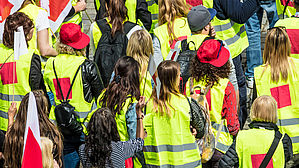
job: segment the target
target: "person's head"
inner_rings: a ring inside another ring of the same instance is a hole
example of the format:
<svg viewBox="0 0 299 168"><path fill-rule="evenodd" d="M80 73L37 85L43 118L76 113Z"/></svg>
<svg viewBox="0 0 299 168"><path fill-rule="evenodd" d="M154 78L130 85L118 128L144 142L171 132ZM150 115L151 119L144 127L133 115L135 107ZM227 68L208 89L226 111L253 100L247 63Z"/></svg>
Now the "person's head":
<svg viewBox="0 0 299 168"><path fill-rule="evenodd" d="M189 7L190 7L186 2L185 0L160 0L158 1L159 9L159 15L158 22L159 20L159 25L163 25L163 24L167 23L168 35L170 36L170 40L172 43L172 41L177 39L176 35L174 33L174 20L179 17L187 17L187 15L189 11Z"/></svg>
<svg viewBox="0 0 299 168"><path fill-rule="evenodd" d="M215 9L210 8L208 9L205 7L201 5L200 5L192 8L189 12L187 16L189 27L193 35L194 34L209 34L211 29L211 21L217 13Z"/></svg>
<svg viewBox="0 0 299 168"><path fill-rule="evenodd" d="M105 0L105 4L106 10L105 16L106 16L110 19L111 29L111 33L113 38L115 34L118 30L119 31L123 32L124 26L123 27L123 23L128 17L128 11L126 6L125 5L125 0Z"/></svg>
<svg viewBox="0 0 299 168"><path fill-rule="evenodd" d="M174 61L168 60L161 63L160 63L157 69L158 77L161 83L161 86L159 96L159 100L157 97L157 91L155 88L152 94L152 95L156 109L156 112L160 111L163 116L165 112L169 117L171 114L170 108L165 103L170 104L171 94L178 95L179 93L180 72L180 64ZM170 106L172 109L171 105Z"/></svg>
<svg viewBox="0 0 299 168"><path fill-rule="evenodd" d="M250 117L252 121L266 122L277 123L278 118L277 113L277 103L275 99L273 97L264 95L255 99L251 107Z"/></svg>
<svg viewBox="0 0 299 168"><path fill-rule="evenodd" d="M8 16L4 25L3 39L3 43L6 47L11 48L15 47L14 46L14 32L17 31L18 27L23 26L23 27L25 38L28 47L28 43L27 43L32 37L34 29L34 25L32 21L26 14L20 12L16 12L13 14Z"/></svg>
<svg viewBox="0 0 299 168"><path fill-rule="evenodd" d="M113 79L106 89L106 90L104 94L100 99L100 104L102 104L102 107L107 107L112 111L114 115L122 110L124 103L128 97L135 98L139 101L140 95L140 81L139 68L140 68L139 64L134 58L127 56L123 56L117 61L114 70L114 75Z"/></svg>
<svg viewBox="0 0 299 168"><path fill-rule="evenodd" d="M114 116L111 111L107 108L101 108L97 110L96 110L92 116L88 124L87 129L88 135L86 136L85 149L86 154L93 167L105 167L106 160L111 161L110 159L111 151L112 151L111 146L111 141L116 141L114 142L120 141L119 133L118 133L116 121L115 122Z"/></svg>
<svg viewBox="0 0 299 168"><path fill-rule="evenodd" d="M291 52L291 46L290 41L288 35L284 29L279 27L275 27L270 29L269 28L266 38L265 42L265 46L263 54L263 58L264 64L269 65L270 65L271 69L271 80L277 83L280 77L281 76L283 80L287 80L288 76L289 67L288 58L290 56Z"/></svg>
<svg viewBox="0 0 299 168"><path fill-rule="evenodd" d="M296 12L299 12L299 0L294 0L294 6L296 10Z"/></svg>
<svg viewBox="0 0 299 168"><path fill-rule="evenodd" d="M59 54L67 54L81 56L85 56L86 52L86 46L89 44L90 40L89 36L84 33L81 31L81 27L79 25L72 23L62 24L59 34L60 35L60 39L58 42L56 47Z"/></svg>
<svg viewBox="0 0 299 168"><path fill-rule="evenodd" d="M54 166L54 162L52 150L53 150L53 143L49 138L45 137L41 137L42 156L42 158L43 168L53 168Z"/></svg>
<svg viewBox="0 0 299 168"><path fill-rule="evenodd" d="M149 59L150 55L153 55L153 44L151 36L147 31L142 29L143 30L138 30L133 33L130 38L128 42L127 51L126 50L127 55L132 57L139 63L141 68L140 73L141 78L144 77L147 70Z"/></svg>
<svg viewBox="0 0 299 168"><path fill-rule="evenodd" d="M192 77L197 81L202 81L206 82L206 86L210 85L213 86L213 85L218 83L221 78L228 78L230 72L230 68L231 66L229 60L230 55L229 51L225 48L223 42L219 40L211 39L204 41L198 50L197 53L196 57L194 57L191 61L190 67L191 77Z"/></svg>
<svg viewBox="0 0 299 168"><path fill-rule="evenodd" d="M4 151L5 161L5 165L9 167L18 167L21 165L23 149L25 129L27 117L27 113L29 98L29 93L27 93L22 100L15 118L15 121L6 134L7 138L5 140ZM62 155L62 140L61 135L59 131L55 125L49 120L48 107L48 101L44 94L42 90L33 91L34 96L35 96L38 115L39 121L40 132L41 136L45 136L49 138L53 141L54 145L54 149L55 153L54 158L58 161L59 165L62 165L61 157Z"/></svg>

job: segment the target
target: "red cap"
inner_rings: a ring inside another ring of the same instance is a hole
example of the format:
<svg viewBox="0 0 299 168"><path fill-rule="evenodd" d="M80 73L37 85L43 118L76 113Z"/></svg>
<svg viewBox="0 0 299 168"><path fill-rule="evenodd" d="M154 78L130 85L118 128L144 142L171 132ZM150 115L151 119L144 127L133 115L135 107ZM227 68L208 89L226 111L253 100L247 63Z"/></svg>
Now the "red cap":
<svg viewBox="0 0 299 168"><path fill-rule="evenodd" d="M208 63L216 67L220 67L224 65L228 60L230 55L229 51L223 46L223 42L213 39L212 39L204 42L203 43L200 47L197 52L197 57L200 62L204 63Z"/></svg>
<svg viewBox="0 0 299 168"><path fill-rule="evenodd" d="M68 45L76 49L82 49L88 45L90 40L89 36L83 33L81 30L80 26L76 24L72 23L62 24L60 31L60 39L61 43Z"/></svg>

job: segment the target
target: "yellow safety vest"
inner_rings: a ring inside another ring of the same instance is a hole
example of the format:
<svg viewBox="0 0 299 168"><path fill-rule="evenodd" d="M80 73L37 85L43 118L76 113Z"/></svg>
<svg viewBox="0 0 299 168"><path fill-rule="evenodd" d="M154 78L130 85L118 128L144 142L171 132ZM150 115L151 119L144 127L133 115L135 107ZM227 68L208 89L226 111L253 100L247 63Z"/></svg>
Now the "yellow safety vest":
<svg viewBox="0 0 299 168"><path fill-rule="evenodd" d="M93 25L92 28L92 36L94 44L95 49L97 49L98 43L102 35L102 33L99 27L98 26L97 22L95 22L91 25Z"/></svg>
<svg viewBox="0 0 299 168"><path fill-rule="evenodd" d="M153 103L153 99L150 100L146 107L147 114L146 115L143 122L145 128L147 132L147 136L144 140L144 154L146 165L146 167L183 167L188 168L201 167L201 158L198 146L195 142L195 137L191 134L190 129L190 106L186 98L182 95L177 96L172 93L170 102L171 106L176 110L172 110L171 117L166 115L162 116L160 111L156 112Z"/></svg>
<svg viewBox="0 0 299 168"><path fill-rule="evenodd" d="M44 10L44 9L32 4L29 4L24 7L25 8L20 9L19 13L20 12L21 12L25 14L32 20L34 25L36 26L36 20L38 16L40 10ZM34 50L37 55L40 55L41 62L42 66L42 70L43 70L46 63L47 59L46 57L42 57L38 49L37 44L37 31L35 26L33 34L32 39L28 41L28 48ZM50 30L48 28L49 38L49 45L52 46L52 38Z"/></svg>
<svg viewBox="0 0 299 168"><path fill-rule="evenodd" d="M49 117L51 121L55 121L55 115L54 110L55 106L61 104L60 100L56 97L60 94L56 93L58 92L60 93L56 80L53 68L53 61L55 61L55 68L61 85L64 98L66 98L67 94L76 71L79 66L85 61L86 57L82 56L69 55L65 54L59 54L58 56L49 58L46 64L44 75L45 82L50 90L54 95L55 104L52 106ZM79 116L79 121L83 127L85 134L87 129L85 127L87 123L85 119L88 115L90 113L97 108L94 98L91 103L87 102L84 98L83 85L81 69L75 79L72 89L72 91L69 97L69 102L75 109L76 114Z"/></svg>
<svg viewBox="0 0 299 168"><path fill-rule="evenodd" d="M294 17L290 17L292 18L281 19L276 22L275 26L282 26L286 27L286 31L290 39L291 45L292 45L291 52L291 57L298 59L299 59L299 43L297 39L298 39L299 35L299 18Z"/></svg>
<svg viewBox="0 0 299 168"><path fill-rule="evenodd" d="M271 82L271 70L269 65L267 69L264 64L254 69L254 74L256 86L257 94L259 96L264 95L268 95L273 97L276 99L278 107L278 121L277 125L282 133L287 133L292 140L293 146L293 153L295 154L299 153L299 98L298 94L299 82L299 77L296 69L294 69L290 62L289 66L291 69L288 76L288 80L284 82L281 78L277 83ZM297 69L299 66L299 59L290 58L294 63Z"/></svg>
<svg viewBox="0 0 299 168"><path fill-rule="evenodd" d="M232 58L234 58L241 54L249 45L247 36L244 24L239 24L235 22L230 19L222 20L218 19L216 15L211 22L216 32L216 38L220 39L226 42L230 51ZM203 0L203 5L208 8L213 8L213 0Z"/></svg>
<svg viewBox="0 0 299 168"><path fill-rule="evenodd" d="M232 134L231 136L227 127L227 123L226 119L223 119L221 115L223 104L225 94L225 90L229 81L228 79L220 79L219 84L213 86L210 90L211 100L209 105L210 109L210 118L212 127L212 131L216 138L218 130L221 124L221 120L225 120L223 122L223 126L221 131L219 137L216 147L220 152L226 153L226 152L232 143L233 139ZM197 82L194 78L193 87L194 88L199 86L201 88L205 88L205 83L201 81ZM190 97L190 78L187 82L186 87L186 95Z"/></svg>
<svg viewBox="0 0 299 168"><path fill-rule="evenodd" d="M151 14L152 19L152 23L151 30L150 29L149 33L153 33L153 29L155 28L156 24L158 24L158 23L159 7L157 3L156 4L155 0L146 0L146 1L148 5L148 10Z"/></svg>
<svg viewBox="0 0 299 168"><path fill-rule="evenodd" d="M167 23L164 24L154 29L154 34L159 40L161 48L161 50L164 60L166 59L169 52L171 48L171 43L173 47L176 41L170 42L170 38L168 33L167 24ZM182 17L180 18L176 18L174 22L174 33L178 39L179 41L186 39L191 36L191 31L188 24L187 19L188 18Z"/></svg>
<svg viewBox="0 0 299 168"><path fill-rule="evenodd" d="M276 3L277 13L280 19L283 19L283 12L285 7L282 3L282 1L283 1L284 4L286 4L287 0L281 0L276 0ZM284 18L287 18L292 16L296 13L296 9L292 6L287 6L286 10L284 16L285 14Z"/></svg>
<svg viewBox="0 0 299 168"><path fill-rule="evenodd" d="M200 47L202 43L208 35L198 34L194 34L192 35L188 38L187 39L187 43L191 43L189 45L189 49L192 50L196 50ZM193 40L194 44L192 42ZM195 43L195 47L194 45Z"/></svg>
<svg viewBox="0 0 299 168"><path fill-rule="evenodd" d="M272 143L274 138L275 132L274 130L258 129L254 128L254 129L247 130L243 130L239 132L237 137L236 138L236 151L238 155L239 161L239 167L246 168L248 168L259 167L259 166L267 153ZM282 168L284 167L285 159L284 150L282 141L282 137L267 167L271 167L271 165L275 168Z"/></svg>
<svg viewBox="0 0 299 168"><path fill-rule="evenodd" d="M0 93L0 129L6 132L8 124L8 117L7 113L10 106L13 101L17 103L17 107L18 107L22 99L27 93L31 91L31 88L29 84L29 78L32 56L35 50L29 49L28 54L23 55L19 57L19 60L14 60L14 53L13 49L8 48L2 44L0 44L0 67L2 66L0 73L1 82ZM4 65L3 64L8 57L8 59ZM15 72L15 75L12 74ZM12 78L15 77L15 79Z"/></svg>
<svg viewBox="0 0 299 168"><path fill-rule="evenodd" d="M147 70L147 74L142 80L141 78L140 85L140 94L144 96L145 97L145 101L148 101L150 99L152 92L152 81L151 83L152 78L149 72Z"/></svg>

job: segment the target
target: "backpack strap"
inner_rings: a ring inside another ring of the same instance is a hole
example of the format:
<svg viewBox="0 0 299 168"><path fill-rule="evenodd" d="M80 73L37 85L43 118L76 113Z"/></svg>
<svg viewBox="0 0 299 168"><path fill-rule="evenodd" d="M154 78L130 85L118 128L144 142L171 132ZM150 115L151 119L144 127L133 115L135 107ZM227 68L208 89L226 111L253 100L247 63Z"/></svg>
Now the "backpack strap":
<svg viewBox="0 0 299 168"><path fill-rule="evenodd" d="M111 28L108 24L106 19L99 19L101 20L97 20L96 22L102 34L106 33L107 32L111 32Z"/></svg>
<svg viewBox="0 0 299 168"><path fill-rule="evenodd" d="M185 39L181 41L181 52L188 50L189 48L187 41L187 39Z"/></svg>
<svg viewBox="0 0 299 168"><path fill-rule="evenodd" d="M61 87L58 77L56 71L54 62L56 61L54 59L53 64L53 68L57 83L59 89L62 97L62 101L64 101L68 100L69 95L73 86L75 80L80 68L81 68L81 65L79 66L76 72L71 84L69 89L68 92L66 99L64 99L63 93Z"/></svg>
<svg viewBox="0 0 299 168"><path fill-rule="evenodd" d="M124 33L127 34L131 31L130 30L136 26L138 25L129 21L126 21L124 24Z"/></svg>
<svg viewBox="0 0 299 168"><path fill-rule="evenodd" d="M282 134L277 130L276 132L275 130L275 134L274 139L264 159L259 167L260 168L266 168L274 153L275 152L281 138L282 138Z"/></svg>

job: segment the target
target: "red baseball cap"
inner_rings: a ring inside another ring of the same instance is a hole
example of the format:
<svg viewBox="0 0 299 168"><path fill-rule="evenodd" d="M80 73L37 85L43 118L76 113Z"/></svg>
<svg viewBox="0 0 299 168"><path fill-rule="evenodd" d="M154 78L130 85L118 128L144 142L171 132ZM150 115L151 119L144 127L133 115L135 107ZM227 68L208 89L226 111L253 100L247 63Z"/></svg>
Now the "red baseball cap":
<svg viewBox="0 0 299 168"><path fill-rule="evenodd" d="M213 39L209 39L211 40L204 41L200 47L197 52L197 57L200 62L204 63L208 63L216 67L220 67L224 65L228 60L230 56L230 52L223 46L223 43L224 42Z"/></svg>
<svg viewBox="0 0 299 168"><path fill-rule="evenodd" d="M60 31L60 39L61 43L68 45L76 49L82 49L88 45L90 41L90 37L81 31L81 27L79 25L72 23L62 24Z"/></svg>

